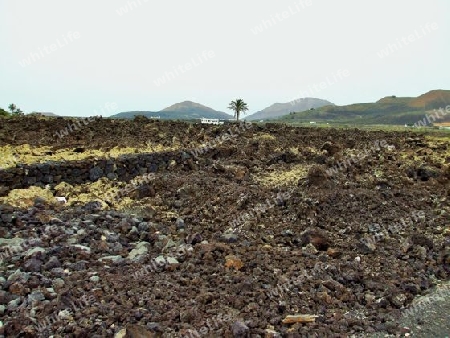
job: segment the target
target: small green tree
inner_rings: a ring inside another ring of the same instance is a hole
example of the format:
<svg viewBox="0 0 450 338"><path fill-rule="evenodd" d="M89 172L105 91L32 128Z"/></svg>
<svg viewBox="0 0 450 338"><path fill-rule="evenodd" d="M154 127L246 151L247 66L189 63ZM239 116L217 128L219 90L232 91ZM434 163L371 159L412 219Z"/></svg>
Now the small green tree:
<svg viewBox="0 0 450 338"><path fill-rule="evenodd" d="M16 109L17 109L16 105L12 103L12 104L9 105L8 108L11 112L11 113L15 113Z"/></svg>
<svg viewBox="0 0 450 338"><path fill-rule="evenodd" d="M9 116L9 113L3 109L1 107L0 109L0 116Z"/></svg>
<svg viewBox="0 0 450 338"><path fill-rule="evenodd" d="M235 117L237 121L239 121L240 113L244 113L249 110L248 109L247 103L246 103L241 99L236 99L235 101L231 101L229 107L227 108L234 111L234 117Z"/></svg>
<svg viewBox="0 0 450 338"><path fill-rule="evenodd" d="M11 114L18 115L22 114L23 112L19 107L18 109L16 105L12 103L12 104L9 105L8 108L11 112Z"/></svg>

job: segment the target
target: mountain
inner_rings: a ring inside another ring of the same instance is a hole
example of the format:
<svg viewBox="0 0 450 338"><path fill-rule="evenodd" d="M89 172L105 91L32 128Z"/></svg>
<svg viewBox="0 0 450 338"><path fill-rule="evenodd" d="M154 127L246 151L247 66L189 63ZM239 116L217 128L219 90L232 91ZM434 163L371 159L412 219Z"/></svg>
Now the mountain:
<svg viewBox="0 0 450 338"><path fill-rule="evenodd" d="M214 109L205 106L191 101L183 101L185 102L178 103L166 108L158 113L169 113L181 115L185 115L187 119L188 118L199 118L203 117L210 118L229 119L234 117L224 112L214 110Z"/></svg>
<svg viewBox="0 0 450 338"><path fill-rule="evenodd" d="M191 101L186 101L169 106L160 111L132 111L119 113L109 117L113 118L117 118L130 119L137 115L143 115L149 118L155 118L159 117L162 119L199 119L203 117L205 118L224 119L231 119L234 117L230 115Z"/></svg>
<svg viewBox="0 0 450 338"><path fill-rule="evenodd" d="M450 90L433 90L417 97L403 97L389 96L381 99L374 103L360 103L342 106L325 106L314 110L302 111L291 113L276 120L277 122L290 123L329 122L359 124L387 124L396 125L413 124L423 119L426 114L431 115L435 109L446 108L450 103ZM438 122L445 122L450 121L450 114L439 117Z"/></svg>
<svg viewBox="0 0 450 338"><path fill-rule="evenodd" d="M42 116L53 117L57 117L60 116L50 112L33 112L26 115L35 115Z"/></svg>
<svg viewBox="0 0 450 338"><path fill-rule="evenodd" d="M324 100L316 98L303 98L285 103L276 103L264 109L244 118L247 120L262 120L273 119L291 113L289 112L303 111L308 110L312 108L317 108L328 105L333 105L331 102Z"/></svg>
<svg viewBox="0 0 450 338"><path fill-rule="evenodd" d="M126 111L128 112L123 112L113 115L112 115L108 118L119 119L132 119L136 116L141 116L139 115L145 116L148 118L157 117L161 115L157 112L147 111ZM162 115L161 118L163 118Z"/></svg>
<svg viewBox="0 0 450 338"><path fill-rule="evenodd" d="M450 90L433 90L425 94L421 95L410 102L410 106L425 109L438 109L441 107L445 107L450 104Z"/></svg>

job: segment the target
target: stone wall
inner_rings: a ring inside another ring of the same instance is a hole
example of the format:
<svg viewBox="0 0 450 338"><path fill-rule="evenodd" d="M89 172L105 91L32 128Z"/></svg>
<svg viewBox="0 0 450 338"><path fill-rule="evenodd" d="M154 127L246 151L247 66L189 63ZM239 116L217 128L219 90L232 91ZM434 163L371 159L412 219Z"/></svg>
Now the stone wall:
<svg viewBox="0 0 450 338"><path fill-rule="evenodd" d="M27 188L34 185L43 187L48 184L53 187L63 181L73 185L96 181L102 177L107 177L112 180L116 179L120 181L128 181L137 176L149 173L170 170L191 170L196 167L190 155L186 152L176 151L171 152L155 153L143 153L134 155L124 155L114 159L91 159L78 161L58 162L48 162L40 164L24 165L19 165L13 168L9 168L5 170L0 170L0 196L5 196L10 190L15 189Z"/></svg>

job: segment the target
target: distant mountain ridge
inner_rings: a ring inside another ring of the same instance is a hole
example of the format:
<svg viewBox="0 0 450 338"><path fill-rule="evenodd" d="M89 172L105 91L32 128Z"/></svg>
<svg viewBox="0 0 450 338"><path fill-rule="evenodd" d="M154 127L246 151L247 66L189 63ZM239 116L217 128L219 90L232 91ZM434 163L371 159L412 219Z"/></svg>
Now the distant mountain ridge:
<svg viewBox="0 0 450 338"><path fill-rule="evenodd" d="M285 103L276 103L262 110L250 115L244 118L247 120L261 120L274 119L290 113L290 112L303 111L308 110L312 108L318 108L329 105L334 105L329 101L317 98L309 98L302 98Z"/></svg>
<svg viewBox="0 0 450 338"><path fill-rule="evenodd" d="M183 101L183 102L172 105L166 108L159 112L160 113L166 112L172 113L185 114L191 116L191 118L202 118L200 117L210 118L229 119L233 117L225 112L218 111L206 106L190 101Z"/></svg>
<svg viewBox="0 0 450 338"><path fill-rule="evenodd" d="M275 122L292 123L323 122L349 123L356 124L387 124L396 125L413 124L424 119L425 115L430 114L436 109L446 109L450 104L450 90L433 90L416 97L404 97L388 96L381 99L374 103L359 103L342 106L326 106L312 110L301 111L289 114L279 118ZM450 112L441 117L435 122L446 122L450 121Z"/></svg>
<svg viewBox="0 0 450 338"><path fill-rule="evenodd" d="M337 106L326 100L315 98L303 98L285 103L276 103L260 111L245 117L246 120L273 120L273 122L293 123L328 122L360 124L392 124L397 125L412 124L423 118L425 114L429 113L434 109L444 108L450 104L450 90L433 90L416 97L405 97L387 96L373 103L359 103L342 106ZM231 115L191 101L184 101L170 106L160 111L135 111L123 112L110 117L115 118L121 118L130 119L137 115L143 115L149 118L197 120L203 117L226 120L233 119ZM439 122L450 122L450 113L439 120Z"/></svg>
<svg viewBox="0 0 450 338"><path fill-rule="evenodd" d="M142 115L151 118L172 119L199 119L203 117L205 118L220 119L232 119L233 116L220 111L217 111L209 107L190 101L182 101L184 102L177 103L165 108L160 111L135 111L123 112L110 116L112 118L117 118L130 119L135 117L133 116Z"/></svg>
<svg viewBox="0 0 450 338"><path fill-rule="evenodd" d="M57 117L60 115L57 115L51 112L32 112L26 115L38 115L50 117Z"/></svg>

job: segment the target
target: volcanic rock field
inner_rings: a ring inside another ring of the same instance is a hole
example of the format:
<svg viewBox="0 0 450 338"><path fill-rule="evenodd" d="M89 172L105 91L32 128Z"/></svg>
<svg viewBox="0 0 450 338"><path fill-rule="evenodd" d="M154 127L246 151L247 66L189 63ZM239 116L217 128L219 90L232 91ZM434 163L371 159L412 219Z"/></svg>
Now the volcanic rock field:
<svg viewBox="0 0 450 338"><path fill-rule="evenodd" d="M423 324L423 305L416 300L450 279L450 206L449 202L450 158L448 135L438 131L426 132L410 129L399 131L290 127L279 124L227 124L219 126L141 119L128 120L95 119L62 137L57 133L73 121L61 118L17 117L0 121L0 333L7 337L315 337L416 336ZM411 319L408 325L401 324L405 315ZM445 287L440 295L449 298Z"/></svg>

